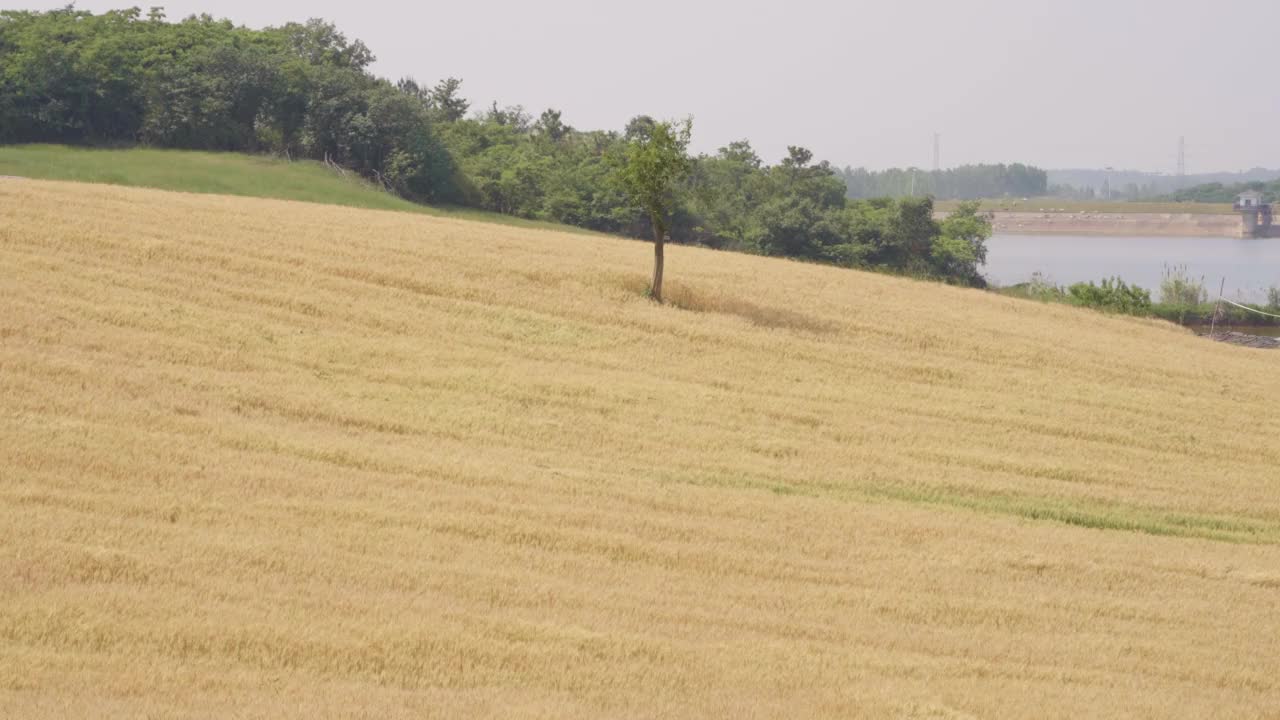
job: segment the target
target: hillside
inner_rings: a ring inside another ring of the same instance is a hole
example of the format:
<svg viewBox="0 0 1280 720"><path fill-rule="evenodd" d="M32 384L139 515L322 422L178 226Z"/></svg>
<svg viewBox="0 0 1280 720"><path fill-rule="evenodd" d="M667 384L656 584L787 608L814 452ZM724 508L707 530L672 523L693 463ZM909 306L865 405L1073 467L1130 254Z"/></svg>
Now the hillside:
<svg viewBox="0 0 1280 720"><path fill-rule="evenodd" d="M1280 431L1278 355L1202 341L1176 327L885 276L685 247L668 249L669 307L641 298L651 251L648 244L397 212L58 182L0 179L0 578L0 706L15 717L834 717L1259 717L1280 715Z"/></svg>
<svg viewBox="0 0 1280 720"><path fill-rule="evenodd" d="M221 153L145 148L115 149L90 148L55 145L0 145L0 176L119 185L177 191L303 201L368 209L391 210L496 222L522 227L549 228L584 233L581 229L458 207L423 205L404 200L349 172L344 176L316 161L289 161L276 157L227 152Z"/></svg>

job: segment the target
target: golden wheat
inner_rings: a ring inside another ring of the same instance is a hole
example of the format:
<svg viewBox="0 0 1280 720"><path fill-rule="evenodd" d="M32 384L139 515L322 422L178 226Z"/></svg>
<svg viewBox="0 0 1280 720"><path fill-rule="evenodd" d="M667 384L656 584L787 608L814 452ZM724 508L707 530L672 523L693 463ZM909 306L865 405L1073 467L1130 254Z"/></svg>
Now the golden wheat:
<svg viewBox="0 0 1280 720"><path fill-rule="evenodd" d="M1080 717L1276 717L1280 712L1280 355L1216 345L1164 324L1112 317L902 279L681 247L669 249L670 306L641 298L650 249L646 244L376 211L33 181L0 181L0 714L9 717Z"/></svg>

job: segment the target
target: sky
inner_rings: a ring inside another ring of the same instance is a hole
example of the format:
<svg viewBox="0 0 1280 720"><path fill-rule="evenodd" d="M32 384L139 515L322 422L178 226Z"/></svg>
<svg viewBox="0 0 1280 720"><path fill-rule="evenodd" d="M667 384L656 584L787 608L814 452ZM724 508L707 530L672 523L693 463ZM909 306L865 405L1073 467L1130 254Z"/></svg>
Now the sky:
<svg viewBox="0 0 1280 720"><path fill-rule="evenodd" d="M371 70L392 80L407 75L429 84L447 76L459 77L473 108L521 104L536 115L549 106L562 111L565 122L580 129L620 129L634 115L694 119L694 151L711 152L733 140L748 139L766 161L777 162L791 145L803 145L837 166L932 166L934 134L939 134L942 167L981 162L1022 162L1049 168L1110 167L1174 173L1179 137L1185 137L1188 173L1280 166L1280 0L913 0L776 0L612 2L608 0L425 2L306 0L151 0L164 6L171 20L203 12L254 28L320 16L369 46L378 58ZM40 10L64 6L68 0L16 1L12 6ZM79 0L77 8L95 11L126 7L127 3Z"/></svg>

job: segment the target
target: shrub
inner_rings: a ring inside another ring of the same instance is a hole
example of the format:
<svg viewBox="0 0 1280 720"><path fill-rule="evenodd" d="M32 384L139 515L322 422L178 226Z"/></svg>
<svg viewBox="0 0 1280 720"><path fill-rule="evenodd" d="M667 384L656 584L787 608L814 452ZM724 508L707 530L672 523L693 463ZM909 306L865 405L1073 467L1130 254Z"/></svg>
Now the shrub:
<svg viewBox="0 0 1280 720"><path fill-rule="evenodd" d="M1188 276L1186 266L1173 266L1165 265L1163 276L1161 284L1161 302L1170 305L1195 306L1207 302L1208 297L1202 280L1196 281Z"/></svg>
<svg viewBox="0 0 1280 720"><path fill-rule="evenodd" d="M1150 315L1152 305L1149 292L1142 288L1126 284L1123 280L1117 277L1102 280L1097 286L1093 282L1072 284L1067 291L1070 302L1080 306L1133 315Z"/></svg>
<svg viewBox="0 0 1280 720"><path fill-rule="evenodd" d="M1028 297L1045 301L1061 301L1065 296L1065 291L1059 286L1054 283L1039 272L1035 272L1026 287L1026 292Z"/></svg>

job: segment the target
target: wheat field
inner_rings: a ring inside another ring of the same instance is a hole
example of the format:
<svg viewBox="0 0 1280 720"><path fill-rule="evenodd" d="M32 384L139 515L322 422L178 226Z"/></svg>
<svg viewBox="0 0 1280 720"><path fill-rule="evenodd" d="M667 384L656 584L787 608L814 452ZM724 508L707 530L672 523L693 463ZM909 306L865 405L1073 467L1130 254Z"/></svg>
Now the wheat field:
<svg viewBox="0 0 1280 720"><path fill-rule="evenodd" d="M495 718L815 717L1280 717L1280 355L1208 343L1172 326L873 274L682 247L668 249L669 306L642 298L651 249L643 243L373 210L50 182L0 180L0 717Z"/></svg>

